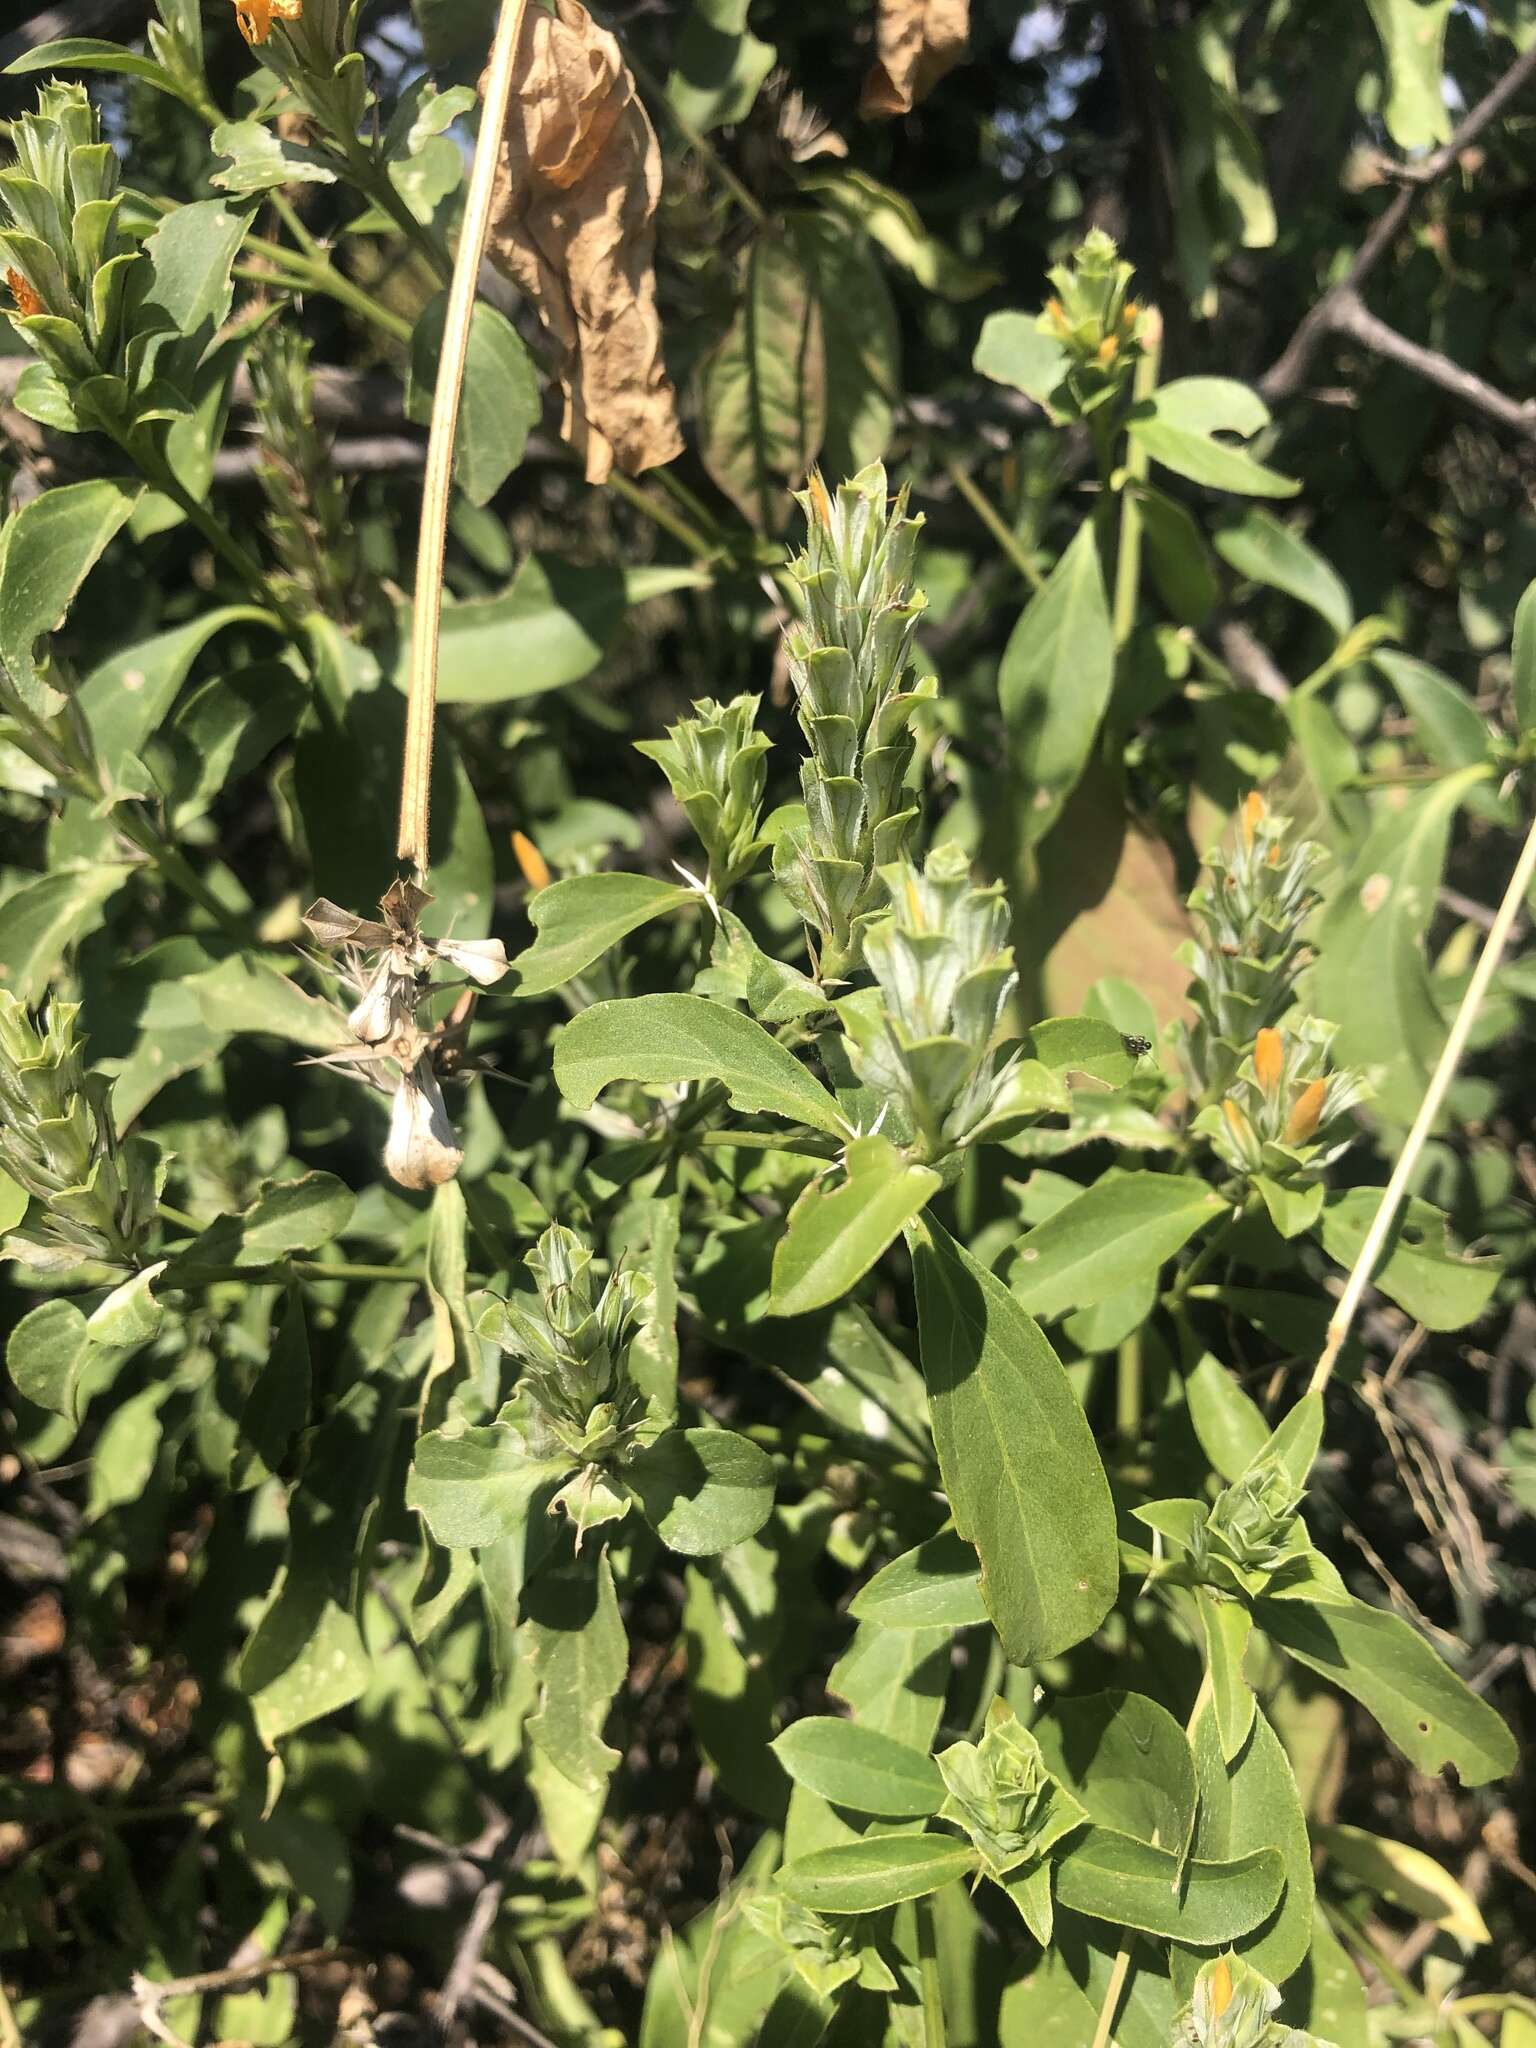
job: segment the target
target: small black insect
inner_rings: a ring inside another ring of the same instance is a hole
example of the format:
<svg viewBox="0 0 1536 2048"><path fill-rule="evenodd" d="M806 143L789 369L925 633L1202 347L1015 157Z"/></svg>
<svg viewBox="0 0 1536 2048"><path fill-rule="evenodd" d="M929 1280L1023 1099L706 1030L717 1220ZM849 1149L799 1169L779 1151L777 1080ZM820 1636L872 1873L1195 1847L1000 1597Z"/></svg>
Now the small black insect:
<svg viewBox="0 0 1536 2048"><path fill-rule="evenodd" d="M1152 1041L1144 1036L1136 1034L1122 1034L1124 1048L1128 1056L1138 1059L1152 1051Z"/></svg>

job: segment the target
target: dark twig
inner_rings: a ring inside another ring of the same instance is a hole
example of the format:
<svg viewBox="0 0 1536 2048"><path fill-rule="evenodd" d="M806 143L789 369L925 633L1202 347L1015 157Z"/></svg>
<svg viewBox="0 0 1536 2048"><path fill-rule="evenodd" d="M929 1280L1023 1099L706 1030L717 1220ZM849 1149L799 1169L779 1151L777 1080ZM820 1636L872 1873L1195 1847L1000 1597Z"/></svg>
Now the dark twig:
<svg viewBox="0 0 1536 2048"><path fill-rule="evenodd" d="M1369 311L1356 292L1342 289L1328 295L1330 328L1357 341L1376 354L1407 369L1492 418L1524 438L1536 438L1536 401L1517 401L1443 354L1411 341Z"/></svg>
<svg viewBox="0 0 1536 2048"><path fill-rule="evenodd" d="M1536 42L1532 43L1483 99L1472 108L1444 146L1416 165L1394 167L1399 189L1381 213L1358 250L1346 276L1319 299L1302 320L1282 354L1259 381L1260 392L1270 403L1294 395L1301 386L1312 356L1327 333L1338 329L1338 304L1347 297L1358 297L1361 288L1405 224L1418 193L1441 177L1536 73Z"/></svg>
<svg viewBox="0 0 1536 2048"><path fill-rule="evenodd" d="M482 1885L474 1901L436 2003L435 2019L445 2038L450 2034L460 2008L475 1995L475 1981L483 1950L502 1904L505 1887L502 1878L492 1878Z"/></svg>

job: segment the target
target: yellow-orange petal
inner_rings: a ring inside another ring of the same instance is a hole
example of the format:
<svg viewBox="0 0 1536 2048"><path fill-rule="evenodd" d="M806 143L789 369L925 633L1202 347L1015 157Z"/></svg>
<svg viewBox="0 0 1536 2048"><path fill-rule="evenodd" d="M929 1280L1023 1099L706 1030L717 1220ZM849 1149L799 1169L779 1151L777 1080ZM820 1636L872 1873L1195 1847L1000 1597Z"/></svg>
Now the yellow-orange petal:
<svg viewBox="0 0 1536 2048"><path fill-rule="evenodd" d="M1266 1096L1273 1096L1280 1085L1284 1068L1284 1048L1282 1036L1278 1030L1266 1027L1258 1032L1254 1052L1254 1066L1257 1079Z"/></svg>
<svg viewBox="0 0 1536 2048"><path fill-rule="evenodd" d="M269 38L274 21L296 21L302 18L303 0L235 0L236 24L247 43L253 46L263 43Z"/></svg>
<svg viewBox="0 0 1536 2048"><path fill-rule="evenodd" d="M511 837L512 848L522 874L530 889L536 892L548 886L552 878L548 864L533 841L520 830L515 830Z"/></svg>
<svg viewBox="0 0 1536 2048"><path fill-rule="evenodd" d="M832 522L832 505L823 479L819 470L813 469L808 477L808 489L815 517L822 526L830 529Z"/></svg>
<svg viewBox="0 0 1536 2048"><path fill-rule="evenodd" d="M1257 791L1251 791L1245 799L1242 811L1242 834L1245 847L1251 847L1258 828L1266 815L1267 808L1264 797Z"/></svg>
<svg viewBox="0 0 1536 2048"><path fill-rule="evenodd" d="M1231 1969L1227 1957L1218 1957L1212 1967L1210 1981L1212 2017L1221 2017L1232 2001L1234 1989Z"/></svg>
<svg viewBox="0 0 1536 2048"><path fill-rule="evenodd" d="M14 299L18 315L23 318L30 318L42 313L44 309L42 299L24 275L14 268L7 268L5 275L5 281Z"/></svg>
<svg viewBox="0 0 1536 2048"><path fill-rule="evenodd" d="M1247 1146L1253 1142L1254 1136L1252 1126L1243 1109L1232 1098L1224 1098L1221 1105L1223 1114L1231 1132L1240 1145Z"/></svg>
<svg viewBox="0 0 1536 2048"><path fill-rule="evenodd" d="M1325 1078L1319 1077L1308 1085L1295 1102L1286 1126L1285 1137L1288 1143L1299 1144L1309 1139L1317 1129L1326 1097L1327 1085Z"/></svg>

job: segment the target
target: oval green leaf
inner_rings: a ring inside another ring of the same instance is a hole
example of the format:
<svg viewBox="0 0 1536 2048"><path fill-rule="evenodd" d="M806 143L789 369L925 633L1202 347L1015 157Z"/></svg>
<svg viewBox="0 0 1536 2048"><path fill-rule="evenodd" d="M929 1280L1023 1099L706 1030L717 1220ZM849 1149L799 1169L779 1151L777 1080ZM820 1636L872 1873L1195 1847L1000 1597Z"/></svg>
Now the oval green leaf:
<svg viewBox="0 0 1536 2048"><path fill-rule="evenodd" d="M806 1716L794 1722L770 1745L792 1778L834 1805L887 1818L912 1818L934 1814L945 1796L944 1784L933 1758L878 1730L832 1716Z"/></svg>
<svg viewBox="0 0 1536 2048"><path fill-rule="evenodd" d="M976 1855L969 1845L937 1834L903 1832L864 1839L817 1851L788 1865L780 1874L779 1885L798 1904L829 1914L855 1914L874 1911L927 1895L976 1869Z"/></svg>

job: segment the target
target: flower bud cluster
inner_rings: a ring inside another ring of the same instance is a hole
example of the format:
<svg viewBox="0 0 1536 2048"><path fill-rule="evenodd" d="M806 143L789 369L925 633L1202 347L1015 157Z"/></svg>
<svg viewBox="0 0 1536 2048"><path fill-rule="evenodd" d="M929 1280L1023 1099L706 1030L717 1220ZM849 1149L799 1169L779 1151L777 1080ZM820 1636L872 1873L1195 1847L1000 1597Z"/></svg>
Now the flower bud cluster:
<svg viewBox="0 0 1536 2048"><path fill-rule="evenodd" d="M55 1002L41 1027L14 996L0 991L0 1167L32 1200L20 1227L5 1240L5 1254L39 1270L61 1270L87 1263L129 1265L153 1222L157 1198L157 1153L141 1139L118 1140L105 1078L87 1072L76 1024L80 1006Z"/></svg>
<svg viewBox="0 0 1536 2048"><path fill-rule="evenodd" d="M1278 1988L1236 1953L1230 1951L1205 1963L1198 1973L1189 2005L1179 2014L1175 2022L1174 2048L1331 2048L1316 2036L1284 2025L1273 2017L1282 1999Z"/></svg>
<svg viewBox="0 0 1536 2048"><path fill-rule="evenodd" d="M668 727L666 739L637 742L637 750L661 766L706 852L710 893L718 900L751 870L766 843L759 837L759 818L766 780L766 758L771 742L755 728L761 697L743 693L726 705L708 698L694 702L692 715Z"/></svg>
<svg viewBox="0 0 1536 2048"><path fill-rule="evenodd" d="M957 1742L938 1754L935 1760L948 1793L938 1812L969 1836L989 1875L1001 1883L1025 1866L1038 1863L1055 1843L1087 1818L1084 1808L1049 1772L1035 1737L1018 1721L1004 1700L994 1701L980 1743Z"/></svg>
<svg viewBox="0 0 1536 2048"><path fill-rule="evenodd" d="M1047 273L1055 289L1039 319L1039 330L1060 344L1071 362L1073 391L1086 411L1121 383L1124 371L1141 352L1143 329L1150 316L1129 295L1133 267L1119 258L1117 245L1105 231L1093 229L1066 262Z"/></svg>
<svg viewBox="0 0 1536 2048"><path fill-rule="evenodd" d="M968 860L960 848L949 844L931 852L923 869L906 860L880 870L891 908L887 915L866 927L864 954L879 991L879 1002L854 998L843 1005L849 1058L860 1079L885 1099L900 1137L932 1160L964 1143L1004 1102L1014 1062L1000 1062L994 1043L1017 979L1008 943L1008 908L1000 887L978 888L970 882Z"/></svg>
<svg viewBox="0 0 1536 2048"><path fill-rule="evenodd" d="M1216 1102L1227 1092L1260 1032L1279 1023L1292 1005L1297 978L1308 957L1303 938L1304 927L1319 899L1311 878L1324 853L1315 842L1291 839L1291 822L1269 810L1261 794L1246 797L1231 850L1214 849L1206 858L1210 878L1188 899L1198 935L1183 956L1193 971L1189 997L1198 1014L1186 1037L1185 1054L1193 1095L1203 1103Z"/></svg>
<svg viewBox="0 0 1536 2048"><path fill-rule="evenodd" d="M842 978L859 963L863 926L879 907L879 869L902 855L917 813L905 784L915 748L910 723L917 704L934 692L934 681L911 682L912 641L927 600L914 587L914 562L922 521L907 516L905 490L890 504L885 469L878 463L865 468L830 497L818 476L801 498L808 520L806 549L789 571L801 594L802 617L786 634L786 651L809 755L801 770L806 823L783 834L775 847L775 873L796 909L819 937L819 971L824 980Z"/></svg>
<svg viewBox="0 0 1536 2048"><path fill-rule="evenodd" d="M526 1259L537 1286L537 1303L514 1297L491 1314L486 1333L522 1363L519 1391L526 1394L529 1428L545 1440L529 1444L535 1456L562 1451L586 1466L620 1461L632 1446L647 1409L647 1400L630 1373L630 1350L647 1319L652 1284L647 1276L624 1267L612 1274L599 1290L594 1281L592 1251L574 1231L552 1224Z"/></svg>
<svg viewBox="0 0 1536 2048"><path fill-rule="evenodd" d="M1191 1556L1196 1571L1225 1591L1240 1592L1256 1590L1294 1554L1298 1531L1297 1510L1305 1492L1305 1477L1300 1479L1278 1458L1262 1457L1219 1492L1205 1520L1191 1530Z"/></svg>
<svg viewBox="0 0 1536 2048"><path fill-rule="evenodd" d="M1336 1027L1302 1015L1290 1028L1263 1026L1220 1105L1206 1106L1192 1126L1208 1137L1218 1156L1234 1171L1246 1175L1262 1173L1284 1184L1317 1179L1350 1142L1354 1127L1344 1119L1367 1092L1363 1078L1351 1069L1329 1070L1327 1053Z"/></svg>
<svg viewBox="0 0 1536 2048"><path fill-rule="evenodd" d="M790 1960L798 1978L820 1999L831 1999L841 1986L856 1979L862 1989L885 1993L897 1989L897 1979L876 1949L862 1916L838 1916L835 1921L776 1892L762 1892L748 1897L743 1908L747 1919L757 1932L777 1946Z"/></svg>
<svg viewBox="0 0 1536 2048"><path fill-rule="evenodd" d="M0 260L15 309L9 316L18 335L67 389L126 370L130 274L145 264L120 222L119 160L111 144L102 139L99 117L82 86L54 80L40 90L37 110L13 122L10 133L16 161L0 173ZM71 400L59 389L55 402L37 413L53 426L70 425Z"/></svg>
<svg viewBox="0 0 1536 2048"><path fill-rule="evenodd" d="M357 623L368 608L370 592L351 515L347 485L332 461L330 442L315 425L309 341L292 327L275 325L265 329L247 357L259 434L256 476L267 506L266 531L289 588L322 613L342 624Z"/></svg>

